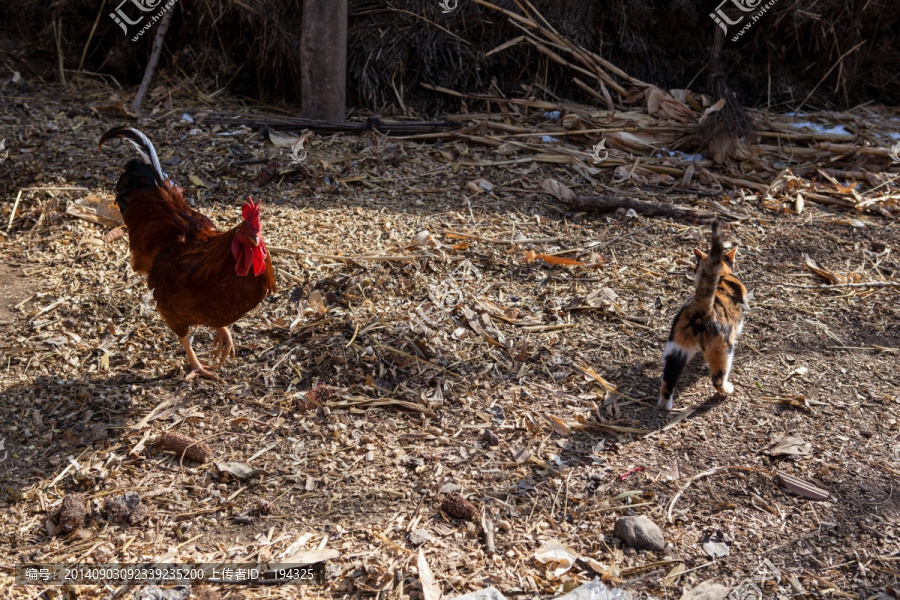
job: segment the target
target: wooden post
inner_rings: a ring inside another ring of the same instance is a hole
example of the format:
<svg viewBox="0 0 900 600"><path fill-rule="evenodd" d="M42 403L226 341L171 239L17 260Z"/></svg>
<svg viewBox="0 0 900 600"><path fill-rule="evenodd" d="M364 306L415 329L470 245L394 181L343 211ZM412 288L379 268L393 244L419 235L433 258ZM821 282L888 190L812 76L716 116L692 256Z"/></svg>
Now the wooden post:
<svg viewBox="0 0 900 600"><path fill-rule="evenodd" d="M346 56L348 9L348 0L304 0L301 36L301 81L302 91L301 116L308 119L341 121L345 119L346 74Z"/></svg>

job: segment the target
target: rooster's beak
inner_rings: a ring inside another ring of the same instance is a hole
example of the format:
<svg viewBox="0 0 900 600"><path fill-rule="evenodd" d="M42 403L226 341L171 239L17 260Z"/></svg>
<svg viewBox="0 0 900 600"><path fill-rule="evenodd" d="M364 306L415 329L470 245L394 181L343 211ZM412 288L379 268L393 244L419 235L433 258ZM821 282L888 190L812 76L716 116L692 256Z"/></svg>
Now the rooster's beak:
<svg viewBox="0 0 900 600"><path fill-rule="evenodd" d="M258 236L249 236L249 240L251 244L255 247L259 246L260 241Z"/></svg>

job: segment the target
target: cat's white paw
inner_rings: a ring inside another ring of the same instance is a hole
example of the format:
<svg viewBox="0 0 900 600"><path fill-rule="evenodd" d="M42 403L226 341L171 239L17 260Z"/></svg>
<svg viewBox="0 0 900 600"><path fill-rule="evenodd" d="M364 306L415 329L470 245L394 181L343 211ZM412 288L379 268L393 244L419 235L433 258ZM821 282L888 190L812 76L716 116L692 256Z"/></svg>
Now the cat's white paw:
<svg viewBox="0 0 900 600"><path fill-rule="evenodd" d="M724 381L719 391L724 394L728 395L732 395L734 392L734 387L732 383L728 381Z"/></svg>
<svg viewBox="0 0 900 600"><path fill-rule="evenodd" d="M661 395L658 402L658 408L667 411L671 411L673 407L674 400L674 396L667 399Z"/></svg>

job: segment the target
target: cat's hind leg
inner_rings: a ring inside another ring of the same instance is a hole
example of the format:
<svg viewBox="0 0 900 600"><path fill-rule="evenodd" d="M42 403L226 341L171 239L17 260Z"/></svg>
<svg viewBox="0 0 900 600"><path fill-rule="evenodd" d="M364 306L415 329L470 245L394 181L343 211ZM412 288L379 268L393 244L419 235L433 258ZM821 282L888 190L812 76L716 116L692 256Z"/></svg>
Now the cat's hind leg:
<svg viewBox="0 0 900 600"><path fill-rule="evenodd" d="M721 339L717 343L711 344L704 354L704 357L709 365L710 369L712 382L717 392L727 395L734 394L734 388L733 383L728 380L732 369L734 353L734 346Z"/></svg>
<svg viewBox="0 0 900 600"><path fill-rule="evenodd" d="M662 381L658 404L658 408L668 411L672 409L674 401L674 392L675 386L685 367L693 356L695 351L692 349L687 349L672 341L668 341L665 347L663 358L663 366Z"/></svg>

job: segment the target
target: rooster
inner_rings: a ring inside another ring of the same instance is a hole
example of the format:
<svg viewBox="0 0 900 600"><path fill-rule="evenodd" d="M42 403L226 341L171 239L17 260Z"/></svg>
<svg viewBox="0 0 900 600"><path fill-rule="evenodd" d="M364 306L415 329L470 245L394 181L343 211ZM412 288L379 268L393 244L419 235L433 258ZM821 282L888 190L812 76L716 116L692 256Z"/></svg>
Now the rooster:
<svg viewBox="0 0 900 600"><path fill-rule="evenodd" d="M128 160L116 185L116 202L127 227L133 268L137 273L145 274L159 313L179 339L187 355L191 369L185 380L198 376L219 379L210 370L221 367L234 351L234 343L228 327L256 306L276 288L271 260L261 233L259 202L249 198L242 206L242 222L228 231L219 231L211 220L188 205L183 196L183 190L172 182L162 170L153 145L143 133L131 127L115 127L101 136L98 147L111 138L122 137L133 144L143 160ZM189 334L190 326L207 325L215 330L214 354L217 364L213 366L199 362L192 348Z"/></svg>

